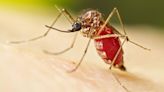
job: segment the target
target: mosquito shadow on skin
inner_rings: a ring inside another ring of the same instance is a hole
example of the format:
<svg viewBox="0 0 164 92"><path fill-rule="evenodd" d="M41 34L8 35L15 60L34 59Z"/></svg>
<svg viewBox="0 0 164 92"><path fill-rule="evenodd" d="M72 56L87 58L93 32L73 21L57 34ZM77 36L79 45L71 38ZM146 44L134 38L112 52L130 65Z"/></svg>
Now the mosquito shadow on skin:
<svg viewBox="0 0 164 92"><path fill-rule="evenodd" d="M131 91L134 92L132 91L137 92L158 92L161 88L162 87L158 87L160 86L152 80L147 79L146 76L142 76L141 74L135 74L128 72L124 72L117 70L112 70L111 72L115 74L117 78L121 81L121 83L125 86Z"/></svg>

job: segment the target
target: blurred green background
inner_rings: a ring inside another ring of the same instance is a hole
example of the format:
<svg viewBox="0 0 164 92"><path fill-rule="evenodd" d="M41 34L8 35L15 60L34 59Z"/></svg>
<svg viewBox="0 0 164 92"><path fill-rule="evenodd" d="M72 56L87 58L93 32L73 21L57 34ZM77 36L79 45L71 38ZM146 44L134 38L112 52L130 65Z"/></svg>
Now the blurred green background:
<svg viewBox="0 0 164 92"><path fill-rule="evenodd" d="M54 14L54 11L56 11L54 5L57 5L63 8L65 8L67 9L74 14L79 13L85 9L96 9L103 13L105 17L106 17L113 8L113 7L117 7L119 9L120 13L124 20L124 23L130 25L146 25L156 27L164 28L164 11L163 13L164 5L164 1L162 0L1 0L0 3L0 8L2 8L2 7L14 9L19 11L20 10L26 12L28 12L27 11L32 13L32 11L39 12L50 11L48 12Z"/></svg>

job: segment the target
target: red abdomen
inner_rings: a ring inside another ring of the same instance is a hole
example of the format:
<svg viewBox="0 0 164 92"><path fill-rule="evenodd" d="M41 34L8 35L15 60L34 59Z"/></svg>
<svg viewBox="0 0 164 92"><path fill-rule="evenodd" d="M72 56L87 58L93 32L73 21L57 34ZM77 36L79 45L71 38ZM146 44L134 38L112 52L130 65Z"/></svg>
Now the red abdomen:
<svg viewBox="0 0 164 92"><path fill-rule="evenodd" d="M95 45L98 53L104 61L108 64L112 63L111 62L114 58L117 52L120 47L120 41L118 37L111 37L109 38L95 39ZM114 29L111 27L105 27L99 35L114 34L113 31ZM123 61L123 51L122 49L119 53L119 55L118 55L114 64L114 65L118 65L122 63Z"/></svg>

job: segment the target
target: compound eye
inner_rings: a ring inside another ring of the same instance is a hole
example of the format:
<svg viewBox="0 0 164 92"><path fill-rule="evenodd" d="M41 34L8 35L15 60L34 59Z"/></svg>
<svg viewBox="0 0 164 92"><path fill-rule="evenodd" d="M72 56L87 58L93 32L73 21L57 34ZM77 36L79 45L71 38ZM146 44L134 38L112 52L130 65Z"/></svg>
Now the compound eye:
<svg viewBox="0 0 164 92"><path fill-rule="evenodd" d="M81 23L75 23L72 25L73 29L71 30L77 31L81 30Z"/></svg>

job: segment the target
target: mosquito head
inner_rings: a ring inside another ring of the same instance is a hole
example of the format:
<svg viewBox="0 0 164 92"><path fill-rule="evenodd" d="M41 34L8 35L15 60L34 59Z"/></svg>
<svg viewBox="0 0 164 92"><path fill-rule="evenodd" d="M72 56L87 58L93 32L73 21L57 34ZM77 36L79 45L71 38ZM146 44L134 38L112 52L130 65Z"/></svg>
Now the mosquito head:
<svg viewBox="0 0 164 92"><path fill-rule="evenodd" d="M88 11L81 15L78 20L81 22L82 29L81 32L83 35L83 36L87 37L91 37L95 35L96 34L98 29L100 28L101 20L101 13L95 10L92 10Z"/></svg>
<svg viewBox="0 0 164 92"><path fill-rule="evenodd" d="M71 31L73 32L81 30L81 23L79 22L75 22L72 26L72 30Z"/></svg>

